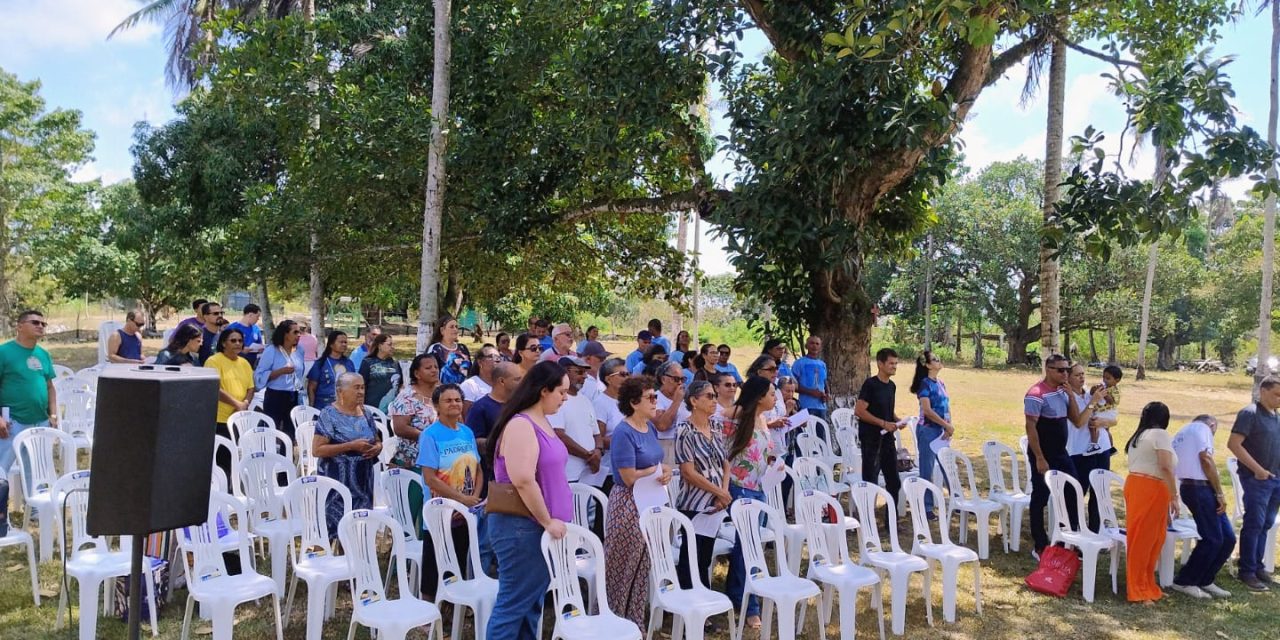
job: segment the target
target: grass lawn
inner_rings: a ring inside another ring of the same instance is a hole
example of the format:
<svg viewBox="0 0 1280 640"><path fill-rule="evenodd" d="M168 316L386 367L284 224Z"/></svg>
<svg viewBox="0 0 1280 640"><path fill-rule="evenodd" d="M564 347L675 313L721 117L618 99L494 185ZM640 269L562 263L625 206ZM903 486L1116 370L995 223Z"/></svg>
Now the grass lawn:
<svg viewBox="0 0 1280 640"><path fill-rule="evenodd" d="M1086 605L1079 594L1079 580L1069 596L1060 600L1034 594L1021 585L1023 579L1034 567L1024 524L1023 553L1004 554L999 538L993 535L991 558L982 565L983 614L975 615L971 574L962 569L957 624L942 622L940 587L934 582L935 627L926 626L918 578L912 581L905 638L1106 638L1162 640L1219 638L1230 640L1274 638L1280 610L1280 592L1251 595L1230 575L1230 563L1217 583L1235 594L1231 600L1196 601L1171 591L1166 599L1149 608L1124 602L1124 568L1121 562L1119 596L1110 593L1106 556L1100 561L1096 602ZM974 458L980 475L986 474L979 447L990 438L1015 445L1023 427L1021 403L1024 390L1036 381L1036 375L1025 371L994 371L953 368L941 372L951 394L957 432L956 446ZM1124 381L1120 423L1114 433L1121 444L1133 430L1143 404L1157 399L1169 405L1175 418L1173 430L1199 413L1214 413L1222 424L1218 437L1220 467L1225 470L1225 440L1236 411L1249 401L1249 380L1242 375L1209 375L1155 372L1144 382ZM12 548L0 550L0 639L49 640L71 637L68 630L55 631L56 595L61 573L58 562L42 564L40 582L47 599L39 609L32 607L24 557ZM238 638L273 638L269 604L239 608ZM161 638L179 638L185 591L179 591L161 613ZM325 628L324 638L345 638L349 612L349 597L343 589L337 615ZM70 360L84 367L94 356L83 347L53 345L54 361ZM909 363L900 367L898 408L901 415L912 414L915 404L906 390L912 369ZM859 601L858 634L863 638L876 637L875 620L865 598ZM285 637L304 638L304 601L300 593ZM124 624L102 618L98 627L98 638L124 638ZM804 638L818 638L813 606L809 608ZM1121 454L1112 460L1112 468L1123 472L1126 462ZM903 520L902 543L908 544L909 521ZM828 637L839 638L838 625L827 627ZM723 566L717 569L716 588L725 575ZM398 346L411 348L411 340L400 339ZM621 351L623 344L609 344ZM1098 376L1090 371L1090 383ZM746 363L735 360L744 371ZM709 636L721 640L729 635Z"/></svg>

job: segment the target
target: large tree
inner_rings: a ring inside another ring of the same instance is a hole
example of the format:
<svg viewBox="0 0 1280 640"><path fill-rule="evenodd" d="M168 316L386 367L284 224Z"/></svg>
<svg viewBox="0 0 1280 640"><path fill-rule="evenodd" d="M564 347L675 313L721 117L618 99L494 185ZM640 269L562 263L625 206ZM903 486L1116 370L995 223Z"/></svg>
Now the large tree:
<svg viewBox="0 0 1280 640"><path fill-rule="evenodd" d="M15 297L12 282L16 274L25 273L29 278L33 255L31 243L33 237L58 226L65 217L78 215L87 204L86 195L93 185L77 184L71 181L72 172L89 160L93 145L93 134L81 128L81 115L78 111L59 109L47 110L37 81L24 82L0 68L0 335L8 334Z"/></svg>

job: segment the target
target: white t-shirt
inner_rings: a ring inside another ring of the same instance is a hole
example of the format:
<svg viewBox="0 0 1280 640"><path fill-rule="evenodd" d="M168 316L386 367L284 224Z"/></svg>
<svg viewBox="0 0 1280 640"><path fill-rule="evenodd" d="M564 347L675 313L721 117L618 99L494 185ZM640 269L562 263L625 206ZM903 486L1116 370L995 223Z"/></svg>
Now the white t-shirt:
<svg viewBox="0 0 1280 640"><path fill-rule="evenodd" d="M603 392L603 386L597 378L588 373L584 379L583 385L579 393L593 403Z"/></svg>
<svg viewBox="0 0 1280 640"><path fill-rule="evenodd" d="M1212 455L1214 450L1212 429L1207 425L1200 422L1191 422L1180 429L1172 441L1172 445L1177 458L1175 469L1175 476L1179 479L1208 480L1200 463L1200 453L1206 451Z"/></svg>
<svg viewBox="0 0 1280 640"><path fill-rule="evenodd" d="M1066 448L1069 456L1085 455L1090 443L1090 431L1087 424L1083 427L1078 427L1069 421L1067 427L1068 431ZM1083 411L1089 404L1091 399L1089 392L1074 396L1078 411ZM1102 434L1098 437L1101 444Z"/></svg>
<svg viewBox="0 0 1280 640"><path fill-rule="evenodd" d="M593 402L597 422L604 422L606 436L612 436L618 424L624 421L625 417L618 408L617 400L601 392ZM607 449L603 454L600 470L600 484L603 480L612 471L611 458ZM589 482L585 478L583 482Z"/></svg>
<svg viewBox="0 0 1280 640"><path fill-rule="evenodd" d="M475 402L492 391L492 386L486 382L478 375L467 378L460 386L463 394L464 400L471 403Z"/></svg>
<svg viewBox="0 0 1280 640"><path fill-rule="evenodd" d="M1087 453L1092 454L1096 453L1100 454L1109 451L1114 445L1110 434L1110 430L1104 428L1099 430L1098 443L1098 448ZM1093 414L1094 417L1106 420L1115 420L1119 417L1117 408L1105 411L1097 412Z"/></svg>
<svg viewBox="0 0 1280 640"><path fill-rule="evenodd" d="M570 439L589 452L595 448L594 436L599 432L593 403L580 393L576 395L569 395L557 413L546 417L554 429L563 430ZM586 461L569 453L566 465L566 476L569 482L575 482L588 472Z"/></svg>
<svg viewBox="0 0 1280 640"><path fill-rule="evenodd" d="M666 431L658 431L657 434L658 439L665 440L675 440L677 431L675 426L686 420L691 414L682 400L677 410L676 417L672 423L671 428ZM657 400L657 408L659 414L664 413L674 402L659 390Z"/></svg>

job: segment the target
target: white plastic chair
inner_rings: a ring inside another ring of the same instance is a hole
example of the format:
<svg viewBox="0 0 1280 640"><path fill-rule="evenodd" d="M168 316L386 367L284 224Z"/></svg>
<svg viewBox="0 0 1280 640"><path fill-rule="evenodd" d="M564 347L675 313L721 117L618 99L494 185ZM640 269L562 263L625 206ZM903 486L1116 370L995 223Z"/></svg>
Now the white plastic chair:
<svg viewBox="0 0 1280 640"><path fill-rule="evenodd" d="M59 479L69 473L77 470L76 444L70 435L60 430L47 427L26 428L13 438L14 451L18 462L19 478L24 507L24 524L32 522L33 513L38 514L39 555L41 562L52 559L55 545L61 547L63 538L55 539L56 525L61 516L56 506L59 500L54 488Z"/></svg>
<svg viewBox="0 0 1280 640"><path fill-rule="evenodd" d="M63 365L55 364L54 363L53 368L55 375L55 380L60 379L69 378L75 375L75 371L69 367Z"/></svg>
<svg viewBox="0 0 1280 640"><path fill-rule="evenodd" d="M983 453L987 464L989 489L988 498L1000 504L1002 508L999 517L999 525L1006 553L1019 550L1023 514L1030 506L1030 495L1024 491L1020 479L1021 466L1016 452L1006 445L995 441L987 441L983 446ZM1010 460L1010 475L1005 475L1005 465L1003 461L1006 455Z"/></svg>
<svg viewBox="0 0 1280 640"><path fill-rule="evenodd" d="M837 430L844 428L856 428L857 424L856 415L854 409L845 407L841 407L833 410L830 414L830 424Z"/></svg>
<svg viewBox="0 0 1280 640"><path fill-rule="evenodd" d="M1090 472L1089 481L1098 505L1100 518L1098 534L1107 536L1116 542L1119 549L1127 553L1127 537L1125 529L1121 527L1115 510L1113 488L1123 487L1124 479L1114 472L1103 469L1096 469ZM1170 586L1175 576L1175 553L1177 542L1184 541L1187 547L1191 546L1191 541L1199 538L1192 522L1191 528L1186 530L1185 526L1173 526L1168 529L1158 568L1160 586Z"/></svg>
<svg viewBox="0 0 1280 640"><path fill-rule="evenodd" d="M796 575L787 557L786 545L776 545L778 575L772 575L764 553L764 541L761 535L761 530L771 530L775 540L785 537L785 521L781 512L758 500L738 499L730 507L732 520L740 542L747 577L739 610L745 610L749 597L754 595L763 599L761 638L768 638L774 606L777 606L779 640L794 640L802 627L808 599L822 594L816 583ZM737 637L742 638L746 615L739 622ZM821 635L825 640L825 627L820 627ZM761 517L767 518L767 522L761 524ZM795 616L799 604L799 618Z"/></svg>
<svg viewBox="0 0 1280 640"><path fill-rule="evenodd" d="M292 462L294 458L293 453L293 444L288 435L274 428L263 425L260 425L240 434L238 441L241 460L253 453L260 452L279 453L283 449L282 455Z"/></svg>
<svg viewBox="0 0 1280 640"><path fill-rule="evenodd" d="M95 418L96 392L84 386L68 384L66 390L59 390L57 398L58 402L59 423L58 428L70 435L74 438L76 446L80 448L91 449Z"/></svg>
<svg viewBox="0 0 1280 640"><path fill-rule="evenodd" d="M835 431L835 436L840 448L841 468L841 477L847 484L861 479L862 473L862 463L860 443L858 438L856 425L844 426L836 422Z"/></svg>
<svg viewBox="0 0 1280 640"><path fill-rule="evenodd" d="M550 590L553 596L554 618L551 640L641 640L641 631L634 623L613 613L608 607L607 592L599 582L587 582L588 588L596 592L594 596L598 613L592 616L584 606L576 565L578 550L585 548L597 558L604 558L601 542L590 531L576 524L566 523L566 536L554 541L549 533L544 532L541 538L541 548L550 578Z"/></svg>
<svg viewBox="0 0 1280 640"><path fill-rule="evenodd" d="M264 413L252 411L238 411L231 414L227 420L228 428L234 442L239 443L240 435L258 426L270 426L273 430L276 426L273 419Z"/></svg>
<svg viewBox="0 0 1280 640"><path fill-rule="evenodd" d="M277 640L283 639L279 600L276 583L270 578L257 573L253 564L247 535L235 535L235 551L239 556L241 573L229 576L223 556L226 546L225 539L218 536L219 520L229 526L234 525L243 530L248 520L247 514L237 502L224 494L216 492L210 495L209 519L203 524L184 528L179 538L182 559L187 579L188 593L181 638L187 640L194 603L199 602L212 619L213 640L231 640L233 636L234 610L240 604L270 596L273 607Z"/></svg>
<svg viewBox="0 0 1280 640"><path fill-rule="evenodd" d="M1092 532L1083 525L1087 520L1085 513L1083 492L1078 481L1069 474L1056 470L1051 470L1044 476L1050 491L1050 499L1058 516L1054 520L1051 533L1051 543L1060 543L1080 550L1084 556L1082 560L1083 570L1082 592L1086 602L1093 602L1095 586L1098 555L1105 550L1111 554L1111 573L1114 593L1118 593L1118 555L1123 545L1110 536ZM1071 526L1065 499L1067 489L1075 491L1077 516L1080 528L1076 529Z"/></svg>
<svg viewBox="0 0 1280 640"><path fill-rule="evenodd" d="M1226 460L1232 487L1233 499L1233 504L1232 518L1238 522L1242 522L1244 513L1243 500L1243 492L1240 482L1240 471L1238 459L1230 457ZM1280 530L1280 514L1277 514L1267 533L1264 550L1263 563L1264 569L1270 573L1275 573L1276 557L1277 535Z"/></svg>
<svg viewBox="0 0 1280 640"><path fill-rule="evenodd" d="M105 321L99 324L99 332L97 345L98 361L100 367L108 362L107 351L108 341L113 333L118 330L123 328L123 323L116 321Z"/></svg>
<svg viewBox="0 0 1280 640"><path fill-rule="evenodd" d="M913 456L917 466L909 471L898 471L901 484L911 477L919 477L918 442L917 430L918 416L910 416L905 419L905 424L893 432L896 449L904 449ZM900 486L899 493L895 498L898 510L898 518L906 516L906 506L905 494Z"/></svg>
<svg viewBox="0 0 1280 640"><path fill-rule="evenodd" d="M35 544L32 538L27 532L11 527L7 535L0 537L0 549L12 546L25 546L31 581L32 592L35 606L39 608L41 599L38 583L38 570L35 555Z"/></svg>
<svg viewBox="0 0 1280 640"><path fill-rule="evenodd" d="M114 591L114 579L131 575L131 537L121 535L118 540L119 549L113 550L107 537L91 536L86 532L90 482L90 471L76 471L65 475L55 483L52 493L58 497L57 512L67 511L70 527L70 544L61 548L67 576L79 582L79 640L94 640L97 636L99 590L110 580L104 598L110 599ZM155 590L154 581L144 578L146 596L149 600L150 620L153 635L158 636ZM68 594L66 589L61 589L56 627L60 628L67 606ZM144 575L149 575L157 560L153 558L144 557ZM61 540L68 540L66 526L58 517L58 535Z"/></svg>
<svg viewBox="0 0 1280 640"><path fill-rule="evenodd" d="M300 476L316 475L318 471L318 461L313 452L315 429L315 421L307 421L300 424L295 431L298 472Z"/></svg>
<svg viewBox="0 0 1280 640"><path fill-rule="evenodd" d="M222 450L228 451L230 458L230 467L231 475L227 478L228 486L226 491L238 501L244 509L248 509L249 501L245 496L240 472L241 460L239 449L233 441L223 436L214 435L214 468L220 470L216 463L218 452Z"/></svg>
<svg viewBox="0 0 1280 640"><path fill-rule="evenodd" d="M801 525L783 519L780 523L783 534L782 538L786 547L786 553L777 557L785 557L792 574L799 574L801 556L805 539L805 531ZM761 488L766 497L766 504L780 514L785 514L786 497L783 492L783 479L779 478L775 483L764 482ZM791 478L793 494L802 484L792 468L784 465L784 478ZM770 527L758 532L763 544L767 545L775 542L774 529ZM737 534L736 526L731 531Z"/></svg>
<svg viewBox="0 0 1280 640"><path fill-rule="evenodd" d="M427 637L443 638L440 612L435 605L414 596L407 583L403 555L403 533L397 530L399 526L391 517L368 509L359 509L346 514L339 523L339 537L351 570L352 616L348 638L354 638L357 625L365 626L390 640L403 640L411 629L427 626ZM389 591L382 583L378 552L378 541L384 528L391 534L392 546L389 562L394 563L399 597L389 600Z"/></svg>
<svg viewBox="0 0 1280 640"><path fill-rule="evenodd" d="M448 602L455 604L450 637L455 639L462 638L463 608L470 608L474 615L475 640L485 640L489 617L496 603L499 583L484 571L480 557L476 520L467 507L453 500L437 497L429 500L423 507L423 518L432 538L438 573L436 605ZM461 518L468 530L469 547L466 552L472 575L468 578L451 532L455 518Z"/></svg>
<svg viewBox="0 0 1280 640"><path fill-rule="evenodd" d="M876 608L881 640L885 637L883 602L880 576L873 570L853 562L848 548L846 535L851 520L856 529L857 521L845 517L838 500L819 491L805 490L800 495L797 506L797 517L806 531L809 562L806 577L819 583L823 592L819 605L819 626L824 629L830 619L832 598L838 598L840 638L851 640L856 637L856 604L858 591L868 588L872 604ZM831 523L823 521L828 514L833 514L837 522Z"/></svg>
<svg viewBox="0 0 1280 640"><path fill-rule="evenodd" d="M913 526L913 538L912 553L923 557L931 563L936 562L942 570L943 614L945 622L956 622L956 599L958 588L958 574L960 566L965 563L973 563L974 575L974 594L977 615L981 615L981 568L978 554L971 549L952 543L949 533L949 520L938 520L939 532L938 542L934 542L926 512L924 499L927 492L932 492L935 501L940 505L943 498L943 491L933 483L918 477L909 479L905 484Z"/></svg>
<svg viewBox="0 0 1280 640"><path fill-rule="evenodd" d="M837 481L831 466L820 458L804 457L799 457L794 460L794 469L799 485L799 490L815 490L831 495L839 500L842 495L846 495L849 490L848 484ZM799 437L807 437L812 442L823 443L810 434L803 434Z"/></svg>
<svg viewBox="0 0 1280 640"><path fill-rule="evenodd" d="M1172 585L1176 576L1177 544L1182 543L1181 563L1186 563L1194 546L1201 539L1194 520L1186 506L1179 499L1179 517L1173 520L1167 530L1166 540L1163 547L1158 571L1160 586L1165 587Z"/></svg>
<svg viewBox="0 0 1280 640"><path fill-rule="evenodd" d="M1022 473L1023 482L1022 491L1029 496L1032 492L1032 472L1030 460L1028 453L1029 441L1027 435L1022 435L1019 439L1019 450L1021 457L1023 475Z"/></svg>
<svg viewBox="0 0 1280 640"><path fill-rule="evenodd" d="M411 502L409 492L411 486L417 485L423 497L430 495L420 475L407 469L399 468L390 468L379 474L379 483L388 497L388 513L399 526L399 533L402 537L401 551L409 571L409 583L415 595L419 594L420 574L424 550L424 545L415 522L415 506ZM391 574L387 573L384 584L389 589ZM398 565L393 563L388 568L389 572Z"/></svg>
<svg viewBox="0 0 1280 640"><path fill-rule="evenodd" d="M299 537L290 536L288 554L293 570L293 578L289 586L284 618L287 626L299 578L307 583L306 640L320 640L324 622L333 615L337 585L351 578L350 568L345 558L336 554L332 540L336 539L337 531L329 531L326 514L327 503L331 495L336 494L342 502L344 514L351 510L351 492L336 480L321 476L308 476L291 483L284 491L285 520L301 531Z"/></svg>
<svg viewBox="0 0 1280 640"><path fill-rule="evenodd" d="M286 519L284 507L284 487L280 486L278 476L284 474L286 478L285 486L292 485L296 478L292 461L273 452L258 451L241 460L240 472L242 485L250 505L249 531L267 541L271 563L271 574L277 585L277 594L284 596L286 583L286 560L290 543L299 529L300 523Z"/></svg>
<svg viewBox="0 0 1280 640"><path fill-rule="evenodd" d="M972 462L968 456L951 447L940 450L938 462L945 476L949 491L949 499L945 502L938 501L938 505L946 504L947 524L944 528L949 528L951 514L959 513L959 536L961 545L967 543L968 533L968 514L974 515L978 541L978 557L984 560L989 557L989 526L991 517L994 513L999 520L1003 507L1000 502L982 498L978 490Z"/></svg>
<svg viewBox="0 0 1280 640"><path fill-rule="evenodd" d="M594 507L594 518L604 519L608 513L609 499L602 491L584 483L570 483L574 507L573 523L590 531L592 510ZM584 547L577 550L575 564L578 576L594 586L597 578L604 575L603 566L603 555L593 555L590 548ZM587 604L589 609L594 609L596 588L587 590Z"/></svg>
<svg viewBox="0 0 1280 640"><path fill-rule="evenodd" d="M796 441L800 456L819 459L833 469L842 462L841 458L835 453L834 434L825 420L811 416L805 426L800 429L796 436ZM822 428L823 437L817 434L819 424Z"/></svg>
<svg viewBox="0 0 1280 640"><path fill-rule="evenodd" d="M290 418L295 430L299 429L304 423L318 420L320 414L319 410L307 405L300 405L293 407L290 411Z"/></svg>
<svg viewBox="0 0 1280 640"><path fill-rule="evenodd" d="M391 423L390 418L382 411L375 406L369 405L364 405L365 410L372 415L375 427L379 431L380 439L385 442L392 434Z"/></svg>
<svg viewBox="0 0 1280 640"><path fill-rule="evenodd" d="M731 601L722 593L710 590L692 570L690 575L691 585L689 589L681 589L676 568L679 550L674 543L678 537L689 551L689 565L691 569L698 566L694 529L691 521L681 513L668 507L653 507L639 513L640 526L650 560L651 596L650 621L647 638L652 639L655 630L662 627L664 614L670 612L674 618L672 637L693 640L703 640L705 621L711 616L727 613L731 630L737 627Z"/></svg>
<svg viewBox="0 0 1280 640"><path fill-rule="evenodd" d="M890 518L888 524L889 550L884 550L880 538L876 520L876 505L882 499L892 514L897 509L892 496L883 487L863 481L852 484L851 501L856 507L860 524L858 531L860 563L874 568L883 577L888 576L891 589L890 593L892 632L896 635L903 635L905 628L905 615L910 575L917 572L921 573L923 578L923 593L931 594L931 575L928 562L917 556L904 552L899 544L896 518ZM933 625L931 597L925 597L927 622Z"/></svg>

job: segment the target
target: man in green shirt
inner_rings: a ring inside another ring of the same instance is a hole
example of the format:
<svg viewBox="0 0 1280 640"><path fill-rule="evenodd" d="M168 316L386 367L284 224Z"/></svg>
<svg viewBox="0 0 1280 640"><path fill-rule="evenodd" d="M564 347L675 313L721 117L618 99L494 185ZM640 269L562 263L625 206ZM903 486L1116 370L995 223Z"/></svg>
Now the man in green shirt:
<svg viewBox="0 0 1280 640"><path fill-rule="evenodd" d="M43 336L47 325L42 314L36 311L25 311L18 316L15 339L0 346L0 538L8 533L8 473L16 457L14 442L18 433L29 427L57 427L58 421L53 364L47 351L36 344Z"/></svg>

